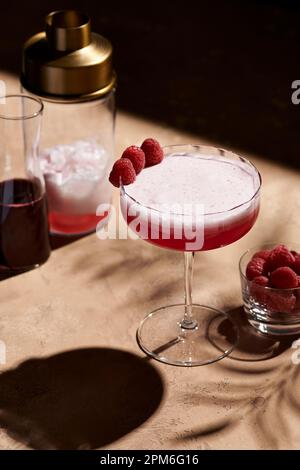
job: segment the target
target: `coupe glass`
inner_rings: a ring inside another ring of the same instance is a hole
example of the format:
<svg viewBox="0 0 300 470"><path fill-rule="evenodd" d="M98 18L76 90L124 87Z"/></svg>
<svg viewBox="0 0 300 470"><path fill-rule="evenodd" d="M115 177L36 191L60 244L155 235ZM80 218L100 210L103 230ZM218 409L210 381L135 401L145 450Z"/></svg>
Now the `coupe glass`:
<svg viewBox="0 0 300 470"><path fill-rule="evenodd" d="M120 200L122 214L127 223L140 237L157 246L184 252L184 303L164 306L157 309L148 314L141 323L137 332L137 339L140 346L145 353L162 362L173 365L184 366L195 366L208 364L219 360L230 354L238 340L238 330L236 325L224 312L208 306L192 303L192 287L193 267L195 251L202 251L214 249L231 244L246 234L253 226L258 216L261 182L260 174L253 164L232 152L217 148L199 145L175 145L164 147L164 158L174 158L178 156L190 157L207 161L213 159L217 162L227 162L244 170L253 178L253 194L240 204L225 211L217 212L202 212L194 218L192 214L180 211L172 211L163 205L161 209L157 205L143 204L129 195L130 186L125 187L121 184ZM198 247L194 248L190 238L176 236L176 227L178 223L185 224L192 224L194 232L198 234L202 241ZM134 218L133 214L138 214L140 219L147 220L146 228L141 229L141 224L133 224ZM170 220L170 229L168 238L164 235L163 222L167 216ZM153 236L153 228L158 228L157 233ZM194 201L199 204L201 208L201 201ZM215 192L219 190L216 184Z"/></svg>

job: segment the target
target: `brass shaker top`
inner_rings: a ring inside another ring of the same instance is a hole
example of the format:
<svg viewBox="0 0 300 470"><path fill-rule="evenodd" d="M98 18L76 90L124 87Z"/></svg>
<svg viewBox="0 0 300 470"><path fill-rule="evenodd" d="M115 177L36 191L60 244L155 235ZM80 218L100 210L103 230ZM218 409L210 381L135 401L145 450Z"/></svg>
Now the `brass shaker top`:
<svg viewBox="0 0 300 470"><path fill-rule="evenodd" d="M79 101L101 97L108 93L115 85L116 77L112 64L112 45L105 37L91 32L90 19L87 15L74 10L61 10L50 13L46 18L45 32L41 32L28 39L24 45L21 82L27 90L46 99L57 101Z"/></svg>

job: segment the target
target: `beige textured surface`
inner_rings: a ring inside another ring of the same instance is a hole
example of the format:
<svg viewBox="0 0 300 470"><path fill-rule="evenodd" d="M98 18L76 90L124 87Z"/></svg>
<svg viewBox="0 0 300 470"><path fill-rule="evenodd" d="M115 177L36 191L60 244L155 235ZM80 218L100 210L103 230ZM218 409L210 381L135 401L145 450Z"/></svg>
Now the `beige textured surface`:
<svg viewBox="0 0 300 470"><path fill-rule="evenodd" d="M139 351L135 338L136 327L146 312L164 304L182 301L182 260L180 254L155 248L142 241L99 240L93 235L54 252L48 262L40 269L0 283L0 338L7 346L7 362L0 367L0 449L11 449L28 447L41 448L180 449L295 449L300 447L300 420L299 367L291 362L290 340L276 342L259 337L241 320L242 345L233 353L233 357L209 366L188 369L169 366L150 361ZM250 246L270 241L298 241L300 228L299 218L300 198L299 174L246 154L260 168L264 181L261 212L257 224L250 233L234 245L212 252L198 254L195 261L194 300L231 311L242 319L240 288L237 264L240 254ZM203 142L201 137L185 135L130 116L119 114L117 125L117 142L119 151L129 144L139 143L146 137L155 135L163 144L179 142Z"/></svg>

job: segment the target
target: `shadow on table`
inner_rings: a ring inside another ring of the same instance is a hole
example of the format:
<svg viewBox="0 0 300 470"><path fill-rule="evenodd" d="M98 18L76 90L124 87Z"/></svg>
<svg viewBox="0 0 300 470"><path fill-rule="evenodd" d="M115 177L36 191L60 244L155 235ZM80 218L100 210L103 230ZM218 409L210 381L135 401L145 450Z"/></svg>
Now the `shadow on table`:
<svg viewBox="0 0 300 470"><path fill-rule="evenodd" d="M245 420L248 428L253 431L253 437L257 440L259 448L276 450L285 446L290 449L292 441L291 432L295 436L295 432L290 426L290 420L292 416L296 419L300 411L300 397L299 393L300 379L300 367L291 363L274 369L274 374L255 377L255 382L245 382L245 378L241 373L239 378L235 381L224 380L219 383L205 383L199 390L180 398L186 405L191 404L195 406L205 406L207 415L216 417L177 437L175 441L191 441L198 446L207 442L202 439L213 437L224 438L236 427L242 425ZM216 408L223 414L223 418L215 414ZM211 414L207 413L211 408Z"/></svg>
<svg viewBox="0 0 300 470"><path fill-rule="evenodd" d="M51 249L52 251L61 248L79 240L89 235L90 234L76 235L72 236L56 235L52 235L51 233L50 238L50 243ZM13 277L23 274L29 271L30 270L26 270L18 272L5 268L1 268L0 266L0 282L10 278ZM34 269L36 268L32 268L32 270Z"/></svg>
<svg viewBox="0 0 300 470"><path fill-rule="evenodd" d="M233 366L232 362L233 361L252 362L265 361L278 356L286 350L290 348L297 336L281 336L283 337L269 336L258 332L252 327L248 321L245 313L243 307L240 307L227 312L230 318L232 318L238 327L239 333L239 341L236 347L229 357L232 361L230 361L226 362L225 367L231 368ZM231 322L224 320L219 327L219 333L226 336L229 341L232 333ZM267 366L259 371L241 368L240 371L248 373L255 373L267 371L273 369L273 367ZM238 370L237 364L234 364L234 370Z"/></svg>
<svg viewBox="0 0 300 470"><path fill-rule="evenodd" d="M147 363L134 354L119 350L103 348L89 348L63 352L49 357L27 360L14 369L0 374L0 426L5 428L14 439L36 449L92 449L104 446L120 438L145 422L157 410L163 395L163 384L160 376L155 367Z"/></svg>
<svg viewBox="0 0 300 470"><path fill-rule="evenodd" d="M223 418L217 416L206 423L176 438L176 441L190 441L212 446L202 439L225 436L244 421L254 430L253 435L258 441L259 448L270 449L277 449L291 442L291 429L289 425L290 416L299 416L300 408L300 395L299 391L300 381L300 354L295 350L291 350L290 357L283 353L290 348L296 337L290 336L279 338L267 336L256 332L248 322L242 307L227 312L239 325L240 340L236 348L228 359L221 361L215 365L221 378L217 383L213 382L203 383L197 390L178 398L187 405L198 406L205 406L206 412L211 407L213 416L216 409L222 410ZM224 335L229 339L232 331L230 323L225 320L221 326L220 333ZM226 378L226 371L230 373L230 378ZM294 362L292 355L296 356ZM271 359L272 361L262 362Z"/></svg>
<svg viewBox="0 0 300 470"><path fill-rule="evenodd" d="M74 235L70 236L58 235L51 234L50 237L50 241L51 249L54 250L68 245L89 235L89 234Z"/></svg>

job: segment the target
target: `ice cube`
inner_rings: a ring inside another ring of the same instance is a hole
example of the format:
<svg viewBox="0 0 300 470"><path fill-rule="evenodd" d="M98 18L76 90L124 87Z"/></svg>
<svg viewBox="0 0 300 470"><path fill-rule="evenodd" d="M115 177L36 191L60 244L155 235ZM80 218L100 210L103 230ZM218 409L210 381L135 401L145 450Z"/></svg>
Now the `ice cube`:
<svg viewBox="0 0 300 470"><path fill-rule="evenodd" d="M103 147L99 144L95 138L74 141L70 144L60 144L50 148L44 149L40 156L42 170L45 176L49 204L51 210L59 210L63 207L65 212L76 213L84 213L85 210L93 212L99 203L99 201L106 200L110 186L106 177L109 155Z"/></svg>

